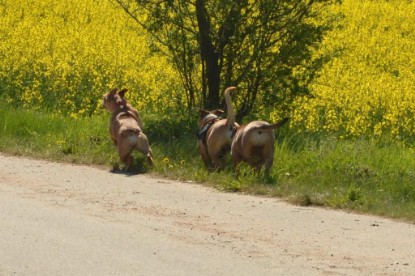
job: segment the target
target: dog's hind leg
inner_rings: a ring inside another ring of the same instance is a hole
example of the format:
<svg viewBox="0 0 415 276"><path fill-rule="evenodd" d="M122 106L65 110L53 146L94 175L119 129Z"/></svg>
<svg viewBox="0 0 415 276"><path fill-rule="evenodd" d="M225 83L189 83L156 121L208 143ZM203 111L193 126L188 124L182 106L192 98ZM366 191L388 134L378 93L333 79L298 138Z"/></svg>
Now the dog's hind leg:
<svg viewBox="0 0 415 276"><path fill-rule="evenodd" d="M126 164L126 165L125 169L127 170L131 168L133 164L133 158L131 155L131 153L133 149L131 146L132 145L127 145L124 143L119 143L118 145L118 149L120 160L122 163Z"/></svg>
<svg viewBox="0 0 415 276"><path fill-rule="evenodd" d="M272 139L272 143L267 146L263 148L262 153L263 162L265 169L265 175L269 175L271 168L273 164L274 158L274 153L275 145L274 147L274 142Z"/></svg>
<svg viewBox="0 0 415 276"><path fill-rule="evenodd" d="M230 150L230 146L226 146L228 145L224 146L223 146L219 152L217 154L217 158L215 162L216 162L217 169L221 170L225 168L226 164L227 157Z"/></svg>
<svg viewBox="0 0 415 276"><path fill-rule="evenodd" d="M221 170L224 166L224 164L222 156L218 156L219 153L212 154L210 157L212 164L212 170Z"/></svg>
<svg viewBox="0 0 415 276"><path fill-rule="evenodd" d="M238 173L238 167L239 165L242 161L243 160L241 155L235 152L233 152L232 155L233 164L233 168L236 173Z"/></svg>
<svg viewBox="0 0 415 276"><path fill-rule="evenodd" d="M269 175L271 168L273 164L273 157L271 158L269 158L264 161L265 173L265 175Z"/></svg>
<svg viewBox="0 0 415 276"><path fill-rule="evenodd" d="M209 171L213 170L213 165L209 157L208 153L207 148L203 143L201 140L199 140L197 146L199 152L201 156L203 162L205 166Z"/></svg>
<svg viewBox="0 0 415 276"><path fill-rule="evenodd" d="M154 166L153 155L151 148L149 146L149 151L146 156L147 162L150 164L148 165Z"/></svg>
<svg viewBox="0 0 415 276"><path fill-rule="evenodd" d="M148 163L152 166L154 166L153 155L152 151L149 144L148 140L145 134L141 132L138 135L138 139L136 144L135 146L141 153L145 155Z"/></svg>

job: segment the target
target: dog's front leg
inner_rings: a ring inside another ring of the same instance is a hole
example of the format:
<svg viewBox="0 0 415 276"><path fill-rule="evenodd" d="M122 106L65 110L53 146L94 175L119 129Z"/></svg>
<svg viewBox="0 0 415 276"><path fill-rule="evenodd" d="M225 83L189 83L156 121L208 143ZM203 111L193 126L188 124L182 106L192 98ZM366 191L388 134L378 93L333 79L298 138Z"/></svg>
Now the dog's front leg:
<svg viewBox="0 0 415 276"><path fill-rule="evenodd" d="M116 147L117 145L118 144L116 139L112 138L113 143Z"/></svg>

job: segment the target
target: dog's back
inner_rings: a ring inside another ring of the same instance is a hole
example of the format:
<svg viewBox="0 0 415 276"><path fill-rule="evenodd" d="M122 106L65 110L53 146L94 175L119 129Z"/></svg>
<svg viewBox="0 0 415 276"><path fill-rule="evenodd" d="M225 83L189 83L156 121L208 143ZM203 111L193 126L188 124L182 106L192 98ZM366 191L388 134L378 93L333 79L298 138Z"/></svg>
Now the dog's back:
<svg viewBox="0 0 415 276"><path fill-rule="evenodd" d="M234 164L238 164L243 160L251 165L256 167L263 164L265 160L272 159L274 150L274 131L271 129L264 129L260 127L269 125L268 123L261 121L255 121L239 128L236 133L232 143L231 149L231 153L234 160Z"/></svg>
<svg viewBox="0 0 415 276"><path fill-rule="evenodd" d="M228 115L226 119L219 119L223 112L222 110L218 110L208 111L203 109L199 110L199 119L198 126L199 124L198 139L198 150L206 167L210 170L213 169L219 169L224 167L225 157L231 148L233 128L238 125L235 121L235 114L232 106L230 93L236 89L236 87L228 87L224 93L227 107Z"/></svg>
<svg viewBox="0 0 415 276"><path fill-rule="evenodd" d="M135 148L145 155L149 164L153 166L152 152L146 135L143 133L141 119L138 113L138 111L128 104L124 97L127 88L120 91L116 88L104 95L102 104L112 115L110 121L110 135L115 145L117 146L119 155L122 162L127 164L127 168L131 167L133 160L131 153Z"/></svg>
<svg viewBox="0 0 415 276"><path fill-rule="evenodd" d="M265 165L265 169L267 173L272 165L274 156L274 129L282 126L289 120L287 118L275 124L270 124L264 121L254 121L246 125L239 127L237 130L231 146L231 152L234 162L235 168L241 161L245 161L255 168L256 172L260 170L262 165Z"/></svg>
<svg viewBox="0 0 415 276"><path fill-rule="evenodd" d="M118 140L121 133L127 133L129 132L138 134L141 130L141 129L138 122L135 117L127 111L120 110L113 113L110 120L110 129L111 137L116 140Z"/></svg>
<svg viewBox="0 0 415 276"><path fill-rule="evenodd" d="M248 144L252 146L262 146L267 143L273 142L274 140L274 133L273 129L269 128L262 128L265 126L269 126L268 122L262 121L255 121L250 123L245 127L241 137L241 143L244 145Z"/></svg>
<svg viewBox="0 0 415 276"><path fill-rule="evenodd" d="M127 141L133 146L137 143L138 137L138 136L142 130L141 129L139 125L137 120L133 117L124 114L124 115L118 117L114 122L117 126L116 128L117 134L119 138Z"/></svg>

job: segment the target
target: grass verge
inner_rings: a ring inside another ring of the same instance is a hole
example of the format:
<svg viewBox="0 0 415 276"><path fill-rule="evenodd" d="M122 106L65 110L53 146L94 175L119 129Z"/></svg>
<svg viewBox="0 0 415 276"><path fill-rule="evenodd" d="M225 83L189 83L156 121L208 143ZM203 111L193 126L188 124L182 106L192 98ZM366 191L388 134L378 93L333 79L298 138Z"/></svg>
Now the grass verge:
<svg viewBox="0 0 415 276"><path fill-rule="evenodd" d="M179 121L173 123L154 118L148 121L145 131L149 136L155 157L155 168L148 168L145 158L138 153L134 153L136 164L135 169L137 173L146 172L173 179L198 182L215 187L224 191L283 197L292 203L305 206L316 205L378 215L415 222L415 169L414 148L395 142L381 142L368 139L348 140L341 140L328 136L315 136L291 133L286 130L277 137L274 165L269 176L255 175L248 166L242 164L238 176L233 172L230 161L228 168L221 172L207 173L196 150L196 137L191 131L192 123ZM110 169L119 165L117 153L108 136L108 115L103 115L90 118L77 119L65 118L51 114L10 108L1 105L0 112L0 151L5 153L72 163L104 166Z"/></svg>

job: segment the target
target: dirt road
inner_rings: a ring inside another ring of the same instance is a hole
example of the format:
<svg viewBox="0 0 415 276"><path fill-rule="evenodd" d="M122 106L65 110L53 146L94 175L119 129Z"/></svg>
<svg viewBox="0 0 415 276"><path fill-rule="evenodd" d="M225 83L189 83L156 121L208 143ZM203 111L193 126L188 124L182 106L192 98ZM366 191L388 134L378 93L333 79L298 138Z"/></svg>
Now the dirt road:
<svg viewBox="0 0 415 276"><path fill-rule="evenodd" d="M199 185L154 178L148 175L133 175L115 174L95 168L54 163L0 155L0 275L415 275L415 225L397 222L372 216L365 216L318 208L304 208L290 205L274 198L264 198L224 193Z"/></svg>

